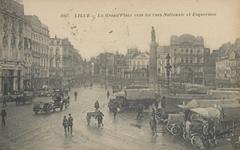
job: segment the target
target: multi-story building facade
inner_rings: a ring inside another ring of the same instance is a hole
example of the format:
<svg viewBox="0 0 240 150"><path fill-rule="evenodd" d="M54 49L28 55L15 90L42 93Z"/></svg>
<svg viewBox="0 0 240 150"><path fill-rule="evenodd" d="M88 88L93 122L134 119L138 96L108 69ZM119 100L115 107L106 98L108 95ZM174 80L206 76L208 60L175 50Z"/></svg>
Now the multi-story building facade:
<svg viewBox="0 0 240 150"><path fill-rule="evenodd" d="M83 66L81 65L83 61L78 51L73 46L70 41L66 38L63 39L55 37L50 39L49 52L49 82L50 86L56 87L60 88L64 86L70 86L76 79L79 76L83 73Z"/></svg>
<svg viewBox="0 0 240 150"><path fill-rule="evenodd" d="M149 75L149 61L150 57L148 53L141 53L137 55L130 59L129 66L131 77L131 81L135 82L144 83L148 83Z"/></svg>
<svg viewBox="0 0 240 150"><path fill-rule="evenodd" d="M149 54L147 53L141 53L137 55L130 59L130 63L129 66L131 67L128 67L132 70L143 69L147 69L149 66Z"/></svg>
<svg viewBox="0 0 240 150"><path fill-rule="evenodd" d="M23 77L22 79L24 66L23 59L23 42L24 38L23 37L24 15L24 10L23 5L15 1L11 0L3 0L5 1L1 1L0 10L0 95L4 95L8 93L9 92L22 90L23 86Z"/></svg>
<svg viewBox="0 0 240 150"><path fill-rule="evenodd" d="M131 49L127 49L127 53L125 57L126 57L127 65L126 69L124 71L124 79L126 80L130 80L131 79L131 75L132 71L130 67L131 66L130 63L131 59L136 56L140 54L141 52L136 48L129 48Z"/></svg>
<svg viewBox="0 0 240 150"><path fill-rule="evenodd" d="M49 31L47 26L41 23L41 22L37 16L25 16L25 21L31 28L31 41L32 59L31 78L32 83L32 88L38 89L43 87L44 85L48 85L49 71L49 58L48 54L49 44Z"/></svg>
<svg viewBox="0 0 240 150"><path fill-rule="evenodd" d="M229 61L228 57L226 57L224 58L218 59L216 62L216 76L217 84L221 86L229 86L230 80L230 76L231 76L230 72L231 72L230 68Z"/></svg>
<svg viewBox="0 0 240 150"><path fill-rule="evenodd" d="M217 85L221 87L225 86L232 87L240 87L240 43L239 45L240 41L238 38L234 44L223 44L218 51L218 56L216 62L216 79ZM220 53L224 47L225 53ZM226 46L227 45L229 46Z"/></svg>
<svg viewBox="0 0 240 150"><path fill-rule="evenodd" d="M25 89L29 89L33 87L32 82L33 82L32 79L32 59L33 61L32 54L32 30L31 25L27 22L25 22L24 25L24 55L23 53L24 58L24 62L25 66L23 74L23 88Z"/></svg>
<svg viewBox="0 0 240 150"><path fill-rule="evenodd" d="M127 63L128 61L125 55L121 54L120 54L117 52L114 56L114 68L115 80L117 81L121 81L122 84L122 81L125 77L125 72L128 68L128 64Z"/></svg>
<svg viewBox="0 0 240 150"><path fill-rule="evenodd" d="M210 54L209 53L210 50L204 47L204 41L202 37L194 37L193 35L186 34L179 36L172 36L170 42L170 51L172 70L171 76L181 82L187 82L197 84L204 84L204 67L206 62L206 58L208 57L206 53Z"/></svg>
<svg viewBox="0 0 240 150"><path fill-rule="evenodd" d="M78 83L79 83L83 75L83 69L84 71L83 64L83 60L77 49L73 49L73 57L72 61L73 73L73 81L77 81L76 85Z"/></svg>
<svg viewBox="0 0 240 150"><path fill-rule="evenodd" d="M167 77L166 70L165 66L166 68L166 58L168 54L170 51L170 47L168 46L159 46L157 50L157 68L158 80L161 80L162 81L166 79Z"/></svg>

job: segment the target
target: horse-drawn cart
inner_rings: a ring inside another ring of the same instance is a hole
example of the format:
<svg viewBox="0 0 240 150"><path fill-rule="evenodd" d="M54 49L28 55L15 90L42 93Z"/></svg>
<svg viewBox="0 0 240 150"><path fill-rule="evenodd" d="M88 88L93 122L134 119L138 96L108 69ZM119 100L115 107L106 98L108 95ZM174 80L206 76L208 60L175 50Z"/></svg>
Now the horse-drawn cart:
<svg viewBox="0 0 240 150"><path fill-rule="evenodd" d="M89 126L91 121L91 118L95 118L96 121L97 119L98 123L98 127L103 126L103 122L102 122L104 114L100 111L98 110L97 110L93 112L87 112L86 118L87 122L88 127Z"/></svg>

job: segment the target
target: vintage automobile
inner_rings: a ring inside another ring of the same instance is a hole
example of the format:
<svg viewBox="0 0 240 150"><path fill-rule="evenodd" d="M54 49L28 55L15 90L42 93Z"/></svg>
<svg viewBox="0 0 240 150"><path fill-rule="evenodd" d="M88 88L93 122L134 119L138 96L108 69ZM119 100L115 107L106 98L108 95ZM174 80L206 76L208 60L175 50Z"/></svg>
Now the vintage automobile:
<svg viewBox="0 0 240 150"><path fill-rule="evenodd" d="M49 113L53 112L54 108L53 104L54 105L52 102L45 103L41 102L37 102L39 103L34 103L33 108L33 110L35 114L44 113Z"/></svg>
<svg viewBox="0 0 240 150"><path fill-rule="evenodd" d="M54 101L53 106L53 111L56 111L56 109L60 109L58 110L62 111L64 107L66 110L69 106L70 105L69 100L68 98L62 98L60 101L56 100Z"/></svg>
<svg viewBox="0 0 240 150"><path fill-rule="evenodd" d="M69 97L63 97L59 96L61 97L54 98L53 101L49 102L39 102L34 104L33 107L33 112L34 110L35 114L44 113L48 113L55 112L57 110L61 111L65 108L66 109L68 108L70 104L69 99Z"/></svg>
<svg viewBox="0 0 240 150"><path fill-rule="evenodd" d="M188 141L190 141L193 146L200 149L203 149L218 145L220 139L222 142L225 139L230 139L234 136L239 136L240 132L240 116L235 114L240 114L240 104L222 104L215 107L199 108L194 108L189 110L189 113L185 113L188 117L184 116L187 118L184 129L183 134L183 138Z"/></svg>
<svg viewBox="0 0 240 150"><path fill-rule="evenodd" d="M184 114L183 113L179 113L177 114L168 114L167 123L166 128L167 126L167 129L172 135L177 136L181 136L183 132L183 128L185 123L184 116Z"/></svg>

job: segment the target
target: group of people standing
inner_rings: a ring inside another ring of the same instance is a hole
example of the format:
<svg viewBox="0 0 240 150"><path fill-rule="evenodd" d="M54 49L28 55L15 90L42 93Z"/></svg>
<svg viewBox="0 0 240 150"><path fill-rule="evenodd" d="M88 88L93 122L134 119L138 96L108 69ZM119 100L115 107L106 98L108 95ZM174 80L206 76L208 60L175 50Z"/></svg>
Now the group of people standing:
<svg viewBox="0 0 240 150"><path fill-rule="evenodd" d="M70 134L72 135L73 123L73 117L71 115L70 113L67 119L67 116L64 116L62 126L63 124L65 135L66 136Z"/></svg>

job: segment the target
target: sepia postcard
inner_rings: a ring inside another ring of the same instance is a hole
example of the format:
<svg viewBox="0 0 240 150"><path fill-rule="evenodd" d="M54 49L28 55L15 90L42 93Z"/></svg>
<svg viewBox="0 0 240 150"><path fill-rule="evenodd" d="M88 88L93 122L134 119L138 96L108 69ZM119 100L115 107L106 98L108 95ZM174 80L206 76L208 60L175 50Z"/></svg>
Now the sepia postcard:
<svg viewBox="0 0 240 150"><path fill-rule="evenodd" d="M100 0L0 0L0 130L0 150L200 150L240 150L240 0L234 0Z"/></svg>

